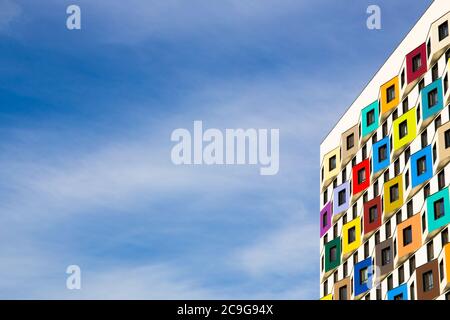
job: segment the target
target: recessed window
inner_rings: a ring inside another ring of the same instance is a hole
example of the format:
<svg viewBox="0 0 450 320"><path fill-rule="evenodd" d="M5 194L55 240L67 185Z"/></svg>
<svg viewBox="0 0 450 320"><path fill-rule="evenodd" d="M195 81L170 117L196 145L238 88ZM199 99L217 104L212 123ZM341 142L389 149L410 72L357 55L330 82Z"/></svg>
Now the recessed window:
<svg viewBox="0 0 450 320"><path fill-rule="evenodd" d="M353 133L348 136L347 137L347 150L349 150L354 147L354 135Z"/></svg>
<svg viewBox="0 0 450 320"><path fill-rule="evenodd" d="M363 168L359 170L357 174L358 176L358 184L360 184L364 182L365 182L366 178L366 170L367 169Z"/></svg>
<svg viewBox="0 0 450 320"><path fill-rule="evenodd" d="M391 261L391 248L389 247L382 249L381 253L382 259L382 266L384 266L390 263Z"/></svg>
<svg viewBox="0 0 450 320"><path fill-rule="evenodd" d="M414 254L409 260L409 266L410 272L410 276L412 275L416 268L416 260Z"/></svg>
<svg viewBox="0 0 450 320"><path fill-rule="evenodd" d="M426 166L426 156L423 156L417 160L417 175L419 176L425 173L427 169Z"/></svg>
<svg viewBox="0 0 450 320"><path fill-rule="evenodd" d="M430 185L428 184L424 187L423 191L424 193L424 197L425 199L429 197L430 193Z"/></svg>
<svg viewBox="0 0 450 320"><path fill-rule="evenodd" d="M360 273L360 285L366 285L368 282L368 268L366 267L364 268L362 268L359 273Z"/></svg>
<svg viewBox="0 0 450 320"><path fill-rule="evenodd" d="M335 155L331 157L330 156L329 163L329 169L330 171L335 169L336 167L336 157Z"/></svg>
<svg viewBox="0 0 450 320"><path fill-rule="evenodd" d="M438 104L438 90L436 89L432 89L428 94L428 108L432 108Z"/></svg>
<svg viewBox="0 0 450 320"><path fill-rule="evenodd" d="M434 67L432 69L432 79L433 83L435 81L439 78L439 73L438 64L436 63Z"/></svg>
<svg viewBox="0 0 450 320"><path fill-rule="evenodd" d="M444 134L445 140L445 146L446 150L448 148L450 148L450 129L449 129L447 130L446 130Z"/></svg>
<svg viewBox="0 0 450 320"><path fill-rule="evenodd" d="M442 231L441 236L442 247L444 247L448 242L448 229L444 229L446 230Z"/></svg>
<svg viewBox="0 0 450 320"><path fill-rule="evenodd" d="M354 242L356 239L356 231L355 227L351 227L348 231L348 240L349 244Z"/></svg>
<svg viewBox="0 0 450 320"><path fill-rule="evenodd" d="M412 228L413 227L409 226L403 229L403 246L406 246L412 243Z"/></svg>
<svg viewBox="0 0 450 320"><path fill-rule="evenodd" d="M429 58L431 53L431 39L429 39L429 41L427 43L427 58Z"/></svg>
<svg viewBox="0 0 450 320"><path fill-rule="evenodd" d="M434 247L433 240L431 240L427 245L427 258L428 262L429 262L434 259Z"/></svg>
<svg viewBox="0 0 450 320"><path fill-rule="evenodd" d="M386 238L390 238L391 236L391 222L390 220L386 222L385 229Z"/></svg>
<svg viewBox="0 0 450 320"><path fill-rule="evenodd" d="M346 202L346 190L344 189L338 192L338 205L341 206Z"/></svg>
<svg viewBox="0 0 450 320"><path fill-rule="evenodd" d="M337 259L337 250L336 246L334 246L330 248L330 262L332 263L336 261Z"/></svg>
<svg viewBox="0 0 450 320"><path fill-rule="evenodd" d="M449 34L448 21L447 21L443 23L438 27L439 39L439 41L441 41L448 37Z"/></svg>
<svg viewBox="0 0 450 320"><path fill-rule="evenodd" d="M390 201L391 203L396 201L399 200L399 187L398 183L390 187L389 191L390 195Z"/></svg>
<svg viewBox="0 0 450 320"><path fill-rule="evenodd" d="M438 186L439 190L442 190L445 186L445 173L443 169L438 175Z"/></svg>
<svg viewBox="0 0 450 320"><path fill-rule="evenodd" d="M401 86L403 89L403 87L405 83L405 69L403 69L401 73Z"/></svg>
<svg viewBox="0 0 450 320"><path fill-rule="evenodd" d="M369 256L369 241L367 241L364 245L364 257L366 260Z"/></svg>
<svg viewBox="0 0 450 320"><path fill-rule="evenodd" d="M374 223L378 218L378 209L377 205L375 205L369 208L369 219L370 223Z"/></svg>
<svg viewBox="0 0 450 320"><path fill-rule="evenodd" d="M405 188L407 189L409 186L409 182L410 178L409 174L409 170L407 170L405 174Z"/></svg>
<svg viewBox="0 0 450 320"><path fill-rule="evenodd" d="M367 126L371 126L375 121L375 109L374 111L373 109L368 112L367 111L366 118L366 122Z"/></svg>
<svg viewBox="0 0 450 320"><path fill-rule="evenodd" d="M392 274L388 276L387 281L388 290L392 290L393 286L393 276Z"/></svg>
<svg viewBox="0 0 450 320"><path fill-rule="evenodd" d="M408 218L412 217L413 213L413 199L411 199L407 204L407 216Z"/></svg>
<svg viewBox="0 0 450 320"><path fill-rule="evenodd" d="M386 92L387 98L387 103L389 103L395 99L395 85L393 85L388 88L387 88Z"/></svg>
<svg viewBox="0 0 450 320"><path fill-rule="evenodd" d="M381 162L387 159L387 145L385 144L378 148L378 158L379 162ZM449 131L449 142L450 140L450 128Z"/></svg>
<svg viewBox="0 0 450 320"><path fill-rule="evenodd" d="M339 300L347 300L347 286L344 286L339 288Z"/></svg>
<svg viewBox="0 0 450 320"><path fill-rule="evenodd" d="M404 281L404 266L402 266L404 265L400 266L398 270L398 274L399 284L402 284Z"/></svg>
<svg viewBox="0 0 450 320"><path fill-rule="evenodd" d="M342 182L345 182L347 179L346 169L344 166L344 169L342 171Z"/></svg>
<svg viewBox="0 0 450 320"><path fill-rule="evenodd" d="M327 227L328 223L328 212L325 212L322 217L322 228L323 228Z"/></svg>
<svg viewBox="0 0 450 320"><path fill-rule="evenodd" d="M399 125L399 133L400 139L405 138L403 137L407 136L408 132L407 127L407 120L402 121Z"/></svg>
<svg viewBox="0 0 450 320"><path fill-rule="evenodd" d="M402 109L403 113L406 113L408 111L409 103L409 99L407 96L406 99L403 100L402 105Z"/></svg>
<svg viewBox="0 0 450 320"><path fill-rule="evenodd" d="M403 300L403 293L401 293L399 294L395 296L394 295L394 300Z"/></svg>
<svg viewBox="0 0 450 320"><path fill-rule="evenodd" d="M442 198L440 199L435 201L433 205L434 205L434 218L435 220L439 219L445 215L444 203L444 199Z"/></svg>
<svg viewBox="0 0 450 320"><path fill-rule="evenodd" d="M432 290L434 288L433 277L433 273L430 269L430 271L426 272L422 275L423 279L423 290L424 292L428 292Z"/></svg>
<svg viewBox="0 0 450 320"><path fill-rule="evenodd" d="M448 75L447 73L444 78L443 84L444 86L444 94L446 94L448 90L449 86Z"/></svg>
<svg viewBox="0 0 450 320"><path fill-rule="evenodd" d="M419 93L423 90L425 86L425 82L423 78L419 83L418 86Z"/></svg>
<svg viewBox="0 0 450 320"><path fill-rule="evenodd" d="M442 282L444 278L444 264L442 260L439 265L440 281Z"/></svg>
<svg viewBox="0 0 450 320"><path fill-rule="evenodd" d="M417 72L421 67L422 65L422 61L421 56L422 55L418 54L417 55L413 57L412 62L412 66L413 72Z"/></svg>

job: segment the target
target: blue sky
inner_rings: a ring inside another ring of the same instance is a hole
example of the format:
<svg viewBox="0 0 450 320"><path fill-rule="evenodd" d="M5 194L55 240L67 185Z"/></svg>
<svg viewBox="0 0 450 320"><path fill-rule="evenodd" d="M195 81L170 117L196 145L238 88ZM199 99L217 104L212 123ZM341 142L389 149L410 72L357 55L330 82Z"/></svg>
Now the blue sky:
<svg viewBox="0 0 450 320"><path fill-rule="evenodd" d="M369 1L235 0L206 1L98 0L53 0L31 1L0 0L0 276L0 298L29 298L246 299L317 299L319 294L318 184L320 142L427 7L431 1L380 0L376 2L382 9L382 30L371 31L366 28L366 11ZM170 133L177 128L192 128L194 120L202 120L205 128L280 128L280 170L277 176L260 176L256 166L174 166L170 159ZM78 4L82 11L82 31L68 31L65 26L66 9L69 4ZM82 291L70 291L65 288L66 266L78 264L82 271Z"/></svg>

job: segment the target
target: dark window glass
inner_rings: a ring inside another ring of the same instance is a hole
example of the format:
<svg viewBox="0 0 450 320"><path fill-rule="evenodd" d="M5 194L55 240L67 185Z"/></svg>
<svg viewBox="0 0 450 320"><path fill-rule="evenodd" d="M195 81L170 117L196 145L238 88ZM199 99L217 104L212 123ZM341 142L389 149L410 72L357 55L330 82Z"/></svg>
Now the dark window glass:
<svg viewBox="0 0 450 320"><path fill-rule="evenodd" d="M443 169L438 175L438 186L439 190L442 190L445 186L445 174Z"/></svg>
<svg viewBox="0 0 450 320"><path fill-rule="evenodd" d="M386 239L387 238L391 237L391 222L390 220L386 223L385 228Z"/></svg>
<svg viewBox="0 0 450 320"><path fill-rule="evenodd" d="M400 266L398 270L398 274L399 284L402 284L404 281L404 266L402 266L404 265Z"/></svg>
<svg viewBox="0 0 450 320"><path fill-rule="evenodd" d="M391 248L389 247L382 249L381 253L382 257L382 265L384 266L390 263L391 261Z"/></svg>
<svg viewBox="0 0 450 320"><path fill-rule="evenodd" d="M387 101L387 103L389 103L395 99L395 85L390 86L386 91Z"/></svg>
<svg viewBox="0 0 450 320"><path fill-rule="evenodd" d="M417 160L417 175L419 176L425 173L427 169L426 166L426 156L423 156Z"/></svg>
<svg viewBox="0 0 450 320"><path fill-rule="evenodd" d="M415 56L414 56L412 60L412 66L413 72L417 72L421 67L422 66L422 62L421 55L419 54Z"/></svg>
<svg viewBox="0 0 450 320"><path fill-rule="evenodd" d="M358 184L359 184L363 183L366 179L366 170L367 169L363 168L358 171Z"/></svg>
<svg viewBox="0 0 450 320"><path fill-rule="evenodd" d="M407 136L408 132L407 124L407 120L402 121L399 125L399 135L400 139L405 138L403 137Z"/></svg>
<svg viewBox="0 0 450 320"><path fill-rule="evenodd" d="M387 146L385 145L383 145L378 148L378 156L379 162L381 162L387 159ZM450 129L449 130L450 132Z"/></svg>
<svg viewBox="0 0 450 320"><path fill-rule="evenodd" d="M330 250L330 262L335 262L337 258L337 250L336 246L333 246Z"/></svg>
<svg viewBox="0 0 450 320"><path fill-rule="evenodd" d="M439 73L438 64L434 64L436 65L432 68L432 81L434 81L438 79L439 75Z"/></svg>
<svg viewBox="0 0 450 320"><path fill-rule="evenodd" d="M322 217L322 228L325 228L327 226L328 222L328 212L325 212Z"/></svg>
<svg viewBox="0 0 450 320"><path fill-rule="evenodd" d="M424 292L428 292L432 290L434 288L433 277L433 273L430 269L430 271L426 272L422 275L423 279L423 290Z"/></svg>
<svg viewBox="0 0 450 320"><path fill-rule="evenodd" d="M429 92L428 93L428 108L433 108L438 102L438 98L437 89L434 89Z"/></svg>
<svg viewBox="0 0 450 320"><path fill-rule="evenodd" d="M427 245L427 257L429 263L434 257L434 249L433 240L431 240Z"/></svg>
<svg viewBox="0 0 450 320"><path fill-rule="evenodd" d="M339 288L339 300L347 300L347 286L344 286Z"/></svg>
<svg viewBox="0 0 450 320"><path fill-rule="evenodd" d="M444 229L446 230L443 230L441 234L441 238L442 246L445 246L448 242L448 229Z"/></svg>
<svg viewBox="0 0 450 320"><path fill-rule="evenodd" d="M347 150L349 150L354 147L354 135L353 133L348 136L347 137Z"/></svg>
<svg viewBox="0 0 450 320"><path fill-rule="evenodd" d="M338 192L338 205L341 206L346 202L346 190L344 189Z"/></svg>
<svg viewBox="0 0 450 320"><path fill-rule="evenodd" d="M369 219L370 223L374 223L378 218L378 208L375 204L375 206L370 207L369 212Z"/></svg>
<svg viewBox="0 0 450 320"><path fill-rule="evenodd" d="M439 39L439 41L441 41L446 38L447 38L449 34L448 21L447 21L443 23L438 27Z"/></svg>
<svg viewBox="0 0 450 320"><path fill-rule="evenodd" d="M361 269L360 270L360 285L364 285L368 283L368 268L366 267Z"/></svg>
<svg viewBox="0 0 450 320"><path fill-rule="evenodd" d="M446 149L450 147L450 129L446 130L444 134L445 138L445 147Z"/></svg>
<svg viewBox="0 0 450 320"><path fill-rule="evenodd" d="M366 118L366 124L367 126L371 126L375 121L375 111L374 113L375 109L374 111L373 109L368 112L367 111Z"/></svg>
<svg viewBox="0 0 450 320"><path fill-rule="evenodd" d="M412 243L412 228L413 227L409 226L403 229L403 246L406 246Z"/></svg>
<svg viewBox="0 0 450 320"><path fill-rule="evenodd" d="M444 199L443 198L436 200L434 203L434 219L437 220L441 218L445 215L445 212Z"/></svg>
<svg viewBox="0 0 450 320"><path fill-rule="evenodd" d="M394 184L396 185L391 186L389 190L390 194L390 202L394 202L398 200L399 198L399 188L398 184Z"/></svg>
<svg viewBox="0 0 450 320"><path fill-rule="evenodd" d="M329 169L330 171L335 169L336 167L336 156L332 156L329 160Z"/></svg>
<svg viewBox="0 0 450 320"><path fill-rule="evenodd" d="M354 242L356 239L356 231L355 227L353 227L348 230L348 238L349 244Z"/></svg>
<svg viewBox="0 0 450 320"><path fill-rule="evenodd" d="M414 254L409 260L410 276L412 275L416 268L416 262Z"/></svg>

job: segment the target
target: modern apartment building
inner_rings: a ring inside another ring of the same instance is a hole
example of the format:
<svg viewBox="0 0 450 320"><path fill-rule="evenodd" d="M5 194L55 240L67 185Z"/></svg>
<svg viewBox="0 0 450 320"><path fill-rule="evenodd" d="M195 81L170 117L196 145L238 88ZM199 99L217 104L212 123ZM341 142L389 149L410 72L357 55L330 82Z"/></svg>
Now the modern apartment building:
<svg viewBox="0 0 450 320"><path fill-rule="evenodd" d="M450 202L449 188L450 182L450 38L449 30L450 18L450 0L435 0L331 131L321 144L320 201L320 299L329 300L363 299L368 300L416 300L427 299L450 300L450 246L449 242Z"/></svg>

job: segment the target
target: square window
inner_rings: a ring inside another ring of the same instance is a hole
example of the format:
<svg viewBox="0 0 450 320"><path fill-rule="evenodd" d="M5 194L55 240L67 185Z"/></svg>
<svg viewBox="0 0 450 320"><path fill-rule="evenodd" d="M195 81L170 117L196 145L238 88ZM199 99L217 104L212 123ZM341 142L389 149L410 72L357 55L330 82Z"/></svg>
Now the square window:
<svg viewBox="0 0 450 320"><path fill-rule="evenodd" d="M398 183L390 187L389 192L390 190L390 201L391 203L397 201L399 198L399 187Z"/></svg>
<svg viewBox="0 0 450 320"><path fill-rule="evenodd" d="M347 286L342 286L344 287L339 288L339 300L347 300Z"/></svg>
<svg viewBox="0 0 450 320"><path fill-rule="evenodd" d="M412 228L413 227L409 226L403 229L403 246L406 246L412 243Z"/></svg>
<svg viewBox="0 0 450 320"><path fill-rule="evenodd" d="M388 248L384 248L381 252L382 258L382 266L384 266L390 263L391 261L391 249L390 247L386 247Z"/></svg>
<svg viewBox="0 0 450 320"><path fill-rule="evenodd" d="M353 133L346 137L348 138L346 140L347 144L347 150L349 150L354 147L354 135Z"/></svg>
<svg viewBox="0 0 450 320"><path fill-rule="evenodd" d="M428 93L428 108L432 108L438 104L438 90L437 88L432 90Z"/></svg>
<svg viewBox="0 0 450 320"><path fill-rule="evenodd" d="M432 290L434 288L433 277L433 273L430 269L430 271L426 272L422 275L423 279L423 290L424 292L428 292Z"/></svg>
<svg viewBox="0 0 450 320"><path fill-rule="evenodd" d="M387 159L387 145L383 145L378 148L378 158L379 162L381 162ZM449 130L449 142L450 140L450 128Z"/></svg>
<svg viewBox="0 0 450 320"><path fill-rule="evenodd" d="M339 191L338 196L338 205L341 206L346 202L346 189L342 189L344 190Z"/></svg>
<svg viewBox="0 0 450 320"><path fill-rule="evenodd" d="M378 218L378 209L377 205L370 207L369 212L369 219L370 223L374 223Z"/></svg>
<svg viewBox="0 0 450 320"><path fill-rule="evenodd" d="M422 66L422 62L421 55L419 54L415 56L414 56L412 60L412 66L413 72L417 72L421 67Z"/></svg>
<svg viewBox="0 0 450 320"><path fill-rule="evenodd" d="M388 88L387 88L386 92L387 98L387 103L389 103L395 99L395 85L393 85Z"/></svg>
<svg viewBox="0 0 450 320"><path fill-rule="evenodd" d="M419 176L425 173L427 169L426 166L426 156L423 156L417 160L417 175Z"/></svg>
<svg viewBox="0 0 450 320"><path fill-rule="evenodd" d="M336 157L335 155L333 156L329 159L329 171L334 170L336 167Z"/></svg>
<svg viewBox="0 0 450 320"><path fill-rule="evenodd" d="M446 130L444 134L445 138L445 147L446 149L450 147L450 129Z"/></svg>
<svg viewBox="0 0 450 320"><path fill-rule="evenodd" d="M399 294L395 296L394 295L394 300L403 300L403 294L401 293Z"/></svg>
<svg viewBox="0 0 450 320"><path fill-rule="evenodd" d="M407 136L408 132L407 125L407 120L402 121L399 125L399 133L400 139L405 138L403 137Z"/></svg>
<svg viewBox="0 0 450 320"><path fill-rule="evenodd" d="M328 212L325 212L322 217L322 228L323 228L327 227L328 223Z"/></svg>
<svg viewBox="0 0 450 320"><path fill-rule="evenodd" d="M375 109L374 111L373 109L368 112L367 111L366 118L366 122L367 126L371 126L375 121Z"/></svg>
<svg viewBox="0 0 450 320"><path fill-rule="evenodd" d="M437 220L439 219L445 215L444 203L444 199L442 198L434 202L434 219Z"/></svg>
<svg viewBox="0 0 450 320"><path fill-rule="evenodd" d="M337 248L338 247L334 246L330 248L330 261L331 263L336 262L337 258Z"/></svg>
<svg viewBox="0 0 450 320"><path fill-rule="evenodd" d="M436 64L432 69L432 80L433 82L439 78L439 73L438 64Z"/></svg>
<svg viewBox="0 0 450 320"><path fill-rule="evenodd" d="M366 170L367 169L363 168L358 171L358 184L362 184L366 179Z"/></svg>
<svg viewBox="0 0 450 320"><path fill-rule="evenodd" d="M348 231L348 240L349 244L354 242L356 239L356 231L355 227L351 227Z"/></svg>
<svg viewBox="0 0 450 320"><path fill-rule="evenodd" d="M448 21L447 21L443 23L438 27L439 39L439 41L441 41L448 37L449 33L448 25Z"/></svg>
<svg viewBox="0 0 450 320"><path fill-rule="evenodd" d="M366 285L368 282L368 268L366 267L364 268L363 268L359 271L360 279L360 285Z"/></svg>

